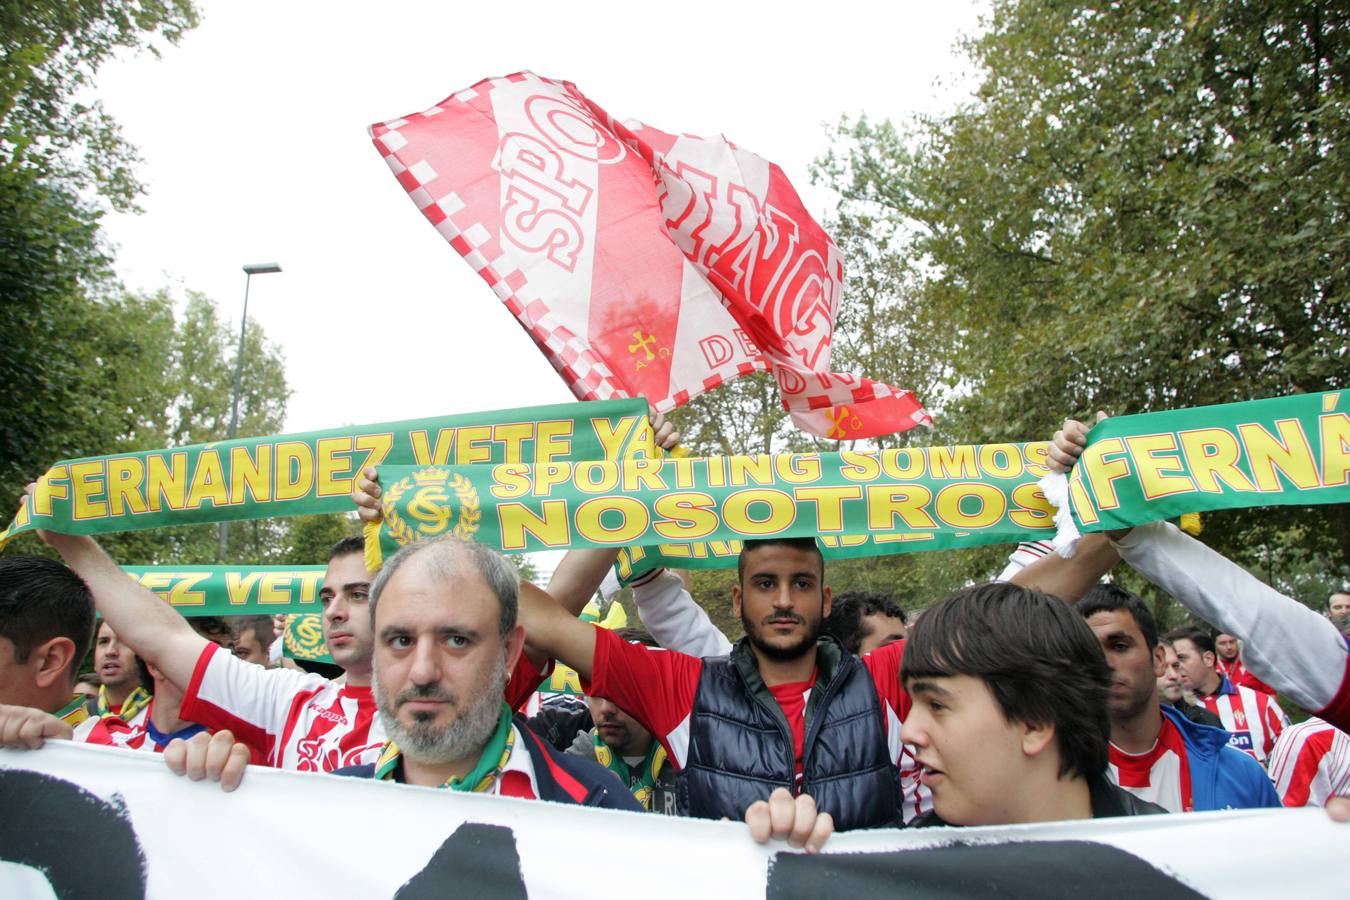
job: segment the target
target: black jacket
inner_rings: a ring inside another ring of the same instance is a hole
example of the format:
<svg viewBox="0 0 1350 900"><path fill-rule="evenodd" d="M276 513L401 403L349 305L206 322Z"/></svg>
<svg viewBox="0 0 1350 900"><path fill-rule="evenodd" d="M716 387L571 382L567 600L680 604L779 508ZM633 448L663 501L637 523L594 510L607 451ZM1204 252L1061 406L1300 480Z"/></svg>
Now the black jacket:
<svg viewBox="0 0 1350 900"><path fill-rule="evenodd" d="M1103 773L1087 777L1093 819L1139 815L1166 814L1167 810L1156 804L1141 799L1114 784ZM923 814L908 824L912 827L928 827L949 826L937 814L935 810Z"/></svg>
<svg viewBox="0 0 1350 900"><path fill-rule="evenodd" d="M588 760L555 750L532 731L521 717L517 716L515 722L525 748L530 754L540 799L562 803L643 812L643 808L613 773L593 760ZM332 774L351 777L374 778L375 764L365 764L338 769ZM399 781L403 780L400 773L394 777Z"/></svg>
<svg viewBox="0 0 1350 900"><path fill-rule="evenodd" d="M866 666L830 637L822 637L817 644L818 677L806 708L801 784L795 791L795 751L790 728L782 710L761 678L754 655L744 638L734 646L729 656L705 659L690 719L689 753L677 787L680 814L703 818L741 820L747 808L779 787L813 796L819 809L832 815L837 830L899 825L900 780L889 750L880 700Z"/></svg>

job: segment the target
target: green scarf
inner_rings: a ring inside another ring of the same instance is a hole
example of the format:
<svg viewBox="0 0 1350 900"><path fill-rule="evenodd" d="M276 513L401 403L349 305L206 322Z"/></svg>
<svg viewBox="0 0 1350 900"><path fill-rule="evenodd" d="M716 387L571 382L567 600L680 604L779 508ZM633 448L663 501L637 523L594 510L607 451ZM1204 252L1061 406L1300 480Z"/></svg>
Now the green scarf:
<svg viewBox="0 0 1350 900"><path fill-rule="evenodd" d="M143 708L148 705L153 696L142 687L137 686L127 696L116 715L125 721L129 721ZM97 701L97 710L99 717L113 714L109 697L106 686L100 686Z"/></svg>
<svg viewBox="0 0 1350 900"><path fill-rule="evenodd" d="M623 758L614 752L600 737L597 731L591 731L597 761L616 774L646 810L651 811L655 781L667 758L667 754L660 742L654 739L640 767L634 772Z"/></svg>
<svg viewBox="0 0 1350 900"><path fill-rule="evenodd" d="M462 779L452 777L440 787L454 791L483 793L490 790L507 764L514 748L515 734L510 707L503 702L496 729L484 748L475 767ZM376 765L374 776L375 780L394 780L401 764L401 752L394 741L386 741Z"/></svg>

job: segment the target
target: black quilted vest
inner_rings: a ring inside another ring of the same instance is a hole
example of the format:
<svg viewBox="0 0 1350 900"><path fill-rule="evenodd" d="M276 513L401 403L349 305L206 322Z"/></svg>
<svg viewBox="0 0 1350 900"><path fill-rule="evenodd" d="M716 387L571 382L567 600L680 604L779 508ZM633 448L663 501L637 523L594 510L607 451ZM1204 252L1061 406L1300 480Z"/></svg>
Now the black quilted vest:
<svg viewBox="0 0 1350 900"><path fill-rule="evenodd" d="M795 766L793 743L786 717L762 680L748 642L742 638L727 657L705 658L691 717L689 753L677 787L681 814L702 818L742 820L746 809L756 800L766 799L776 787L794 788ZM806 708L802 792L813 796L819 809L832 814L836 830L899 825L900 792L898 769L891 763L879 697L865 665L830 637L821 637L817 650L818 677Z"/></svg>

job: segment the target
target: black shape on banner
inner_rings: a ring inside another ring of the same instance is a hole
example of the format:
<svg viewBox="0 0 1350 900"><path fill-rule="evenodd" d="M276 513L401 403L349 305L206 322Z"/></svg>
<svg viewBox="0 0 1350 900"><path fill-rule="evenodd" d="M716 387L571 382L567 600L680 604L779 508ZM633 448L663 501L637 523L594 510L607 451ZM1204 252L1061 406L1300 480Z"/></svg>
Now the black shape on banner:
<svg viewBox="0 0 1350 900"><path fill-rule="evenodd" d="M147 878L146 860L128 813L119 801L108 802L68 781L32 771L5 769L0 771L0 859L42 870L55 895L61 898L144 898Z"/></svg>
<svg viewBox="0 0 1350 900"><path fill-rule="evenodd" d="M1142 897L1158 900L1193 900L1204 896L1140 858L1110 845L1085 841L1038 841L978 845L962 844L918 850L872 853L811 855L779 853L772 860L766 895L769 900L827 900L831 898L857 898L877 895L934 898L1063 898L1067 900L1137 900Z"/></svg>
<svg viewBox="0 0 1350 900"><path fill-rule="evenodd" d="M424 868L401 887L395 895L395 900L437 900L449 896L511 900L528 900L513 833L509 827L465 822L444 842Z"/></svg>

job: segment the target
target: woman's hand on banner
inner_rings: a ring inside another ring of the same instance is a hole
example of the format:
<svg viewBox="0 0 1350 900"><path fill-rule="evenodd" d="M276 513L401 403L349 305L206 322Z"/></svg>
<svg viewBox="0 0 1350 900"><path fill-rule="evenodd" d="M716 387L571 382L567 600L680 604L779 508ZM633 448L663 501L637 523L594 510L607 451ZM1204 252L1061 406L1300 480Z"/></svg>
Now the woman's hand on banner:
<svg viewBox="0 0 1350 900"><path fill-rule="evenodd" d="M235 741L230 731L222 730L209 735L205 732L194 735L190 740L175 739L165 749L163 755L167 766L176 775L186 775L190 780L199 781L206 779L219 782L223 791L230 792L238 787L245 773L250 757L250 752L247 745Z"/></svg>
<svg viewBox="0 0 1350 900"><path fill-rule="evenodd" d="M811 795L803 794L794 797L784 788L774 789L767 801L756 801L747 809L745 817L752 839L759 843L767 843L769 839L786 840L791 847L804 848L807 853L818 853L835 830L831 814L819 811Z"/></svg>
<svg viewBox="0 0 1350 900"><path fill-rule="evenodd" d="M72 726L55 716L34 708L12 705L0 705L0 746L16 749L36 749L41 747L45 739L71 739L73 731Z"/></svg>
<svg viewBox="0 0 1350 900"><path fill-rule="evenodd" d="M352 497L361 520L366 523L379 523L382 519L382 509L380 501L382 491L378 481L378 474L375 468L369 467L364 469L358 479Z"/></svg>

